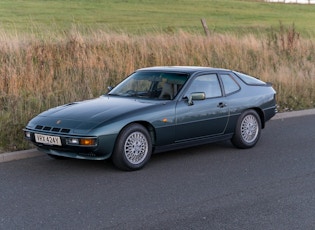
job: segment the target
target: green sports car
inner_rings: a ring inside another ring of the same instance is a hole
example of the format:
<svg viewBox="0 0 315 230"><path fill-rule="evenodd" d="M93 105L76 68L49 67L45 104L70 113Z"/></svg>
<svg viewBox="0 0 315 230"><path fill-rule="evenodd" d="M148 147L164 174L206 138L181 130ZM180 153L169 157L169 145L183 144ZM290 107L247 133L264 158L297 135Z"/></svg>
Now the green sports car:
<svg viewBox="0 0 315 230"><path fill-rule="evenodd" d="M47 110L31 120L24 129L25 138L31 141L41 151L56 159L65 158L72 158L94 160L102 160L111 158L115 166L123 170L136 170L142 168L148 161L152 153L165 151L224 140L231 140L234 145L239 148L251 148L256 144L267 121L271 119L276 113L276 93L271 85L248 75L231 70L206 67L171 66L144 68L137 70L106 94L94 99L71 103Z"/></svg>

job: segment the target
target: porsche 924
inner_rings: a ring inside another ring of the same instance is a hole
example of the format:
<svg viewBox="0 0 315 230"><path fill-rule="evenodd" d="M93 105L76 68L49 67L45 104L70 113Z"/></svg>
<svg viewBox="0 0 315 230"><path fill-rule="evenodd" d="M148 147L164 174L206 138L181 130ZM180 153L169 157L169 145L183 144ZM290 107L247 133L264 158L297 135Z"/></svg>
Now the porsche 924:
<svg viewBox="0 0 315 230"><path fill-rule="evenodd" d="M71 103L53 108L41 113L30 121L24 129L25 138L32 142L38 149L57 159L66 158L72 158L94 160L104 160L110 158L115 166L123 170L136 170L142 168L150 158L151 154L213 142L225 140L230 140L238 148L250 148L256 145L266 124L277 112L276 99L276 93L271 84L240 72L225 69L205 67L166 66L168 67L153 67L138 69L107 93L97 98Z"/></svg>

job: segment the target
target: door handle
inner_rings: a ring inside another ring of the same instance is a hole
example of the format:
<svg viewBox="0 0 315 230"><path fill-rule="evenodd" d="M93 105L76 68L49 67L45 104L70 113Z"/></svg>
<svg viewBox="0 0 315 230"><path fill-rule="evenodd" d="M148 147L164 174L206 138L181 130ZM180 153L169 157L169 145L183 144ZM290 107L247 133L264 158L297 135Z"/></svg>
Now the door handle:
<svg viewBox="0 0 315 230"><path fill-rule="evenodd" d="M222 108L226 107L228 105L226 103L220 102L217 106L217 107Z"/></svg>

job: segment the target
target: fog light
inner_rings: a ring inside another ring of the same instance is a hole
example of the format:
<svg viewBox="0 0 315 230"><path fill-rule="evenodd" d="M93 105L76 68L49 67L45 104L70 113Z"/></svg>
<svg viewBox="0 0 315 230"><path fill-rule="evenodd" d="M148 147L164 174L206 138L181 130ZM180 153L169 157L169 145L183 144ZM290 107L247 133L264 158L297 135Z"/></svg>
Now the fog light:
<svg viewBox="0 0 315 230"><path fill-rule="evenodd" d="M70 144L74 145L78 145L80 142L78 138L69 138L68 140L67 138L67 143Z"/></svg>
<svg viewBox="0 0 315 230"><path fill-rule="evenodd" d="M80 145L88 145L92 146L95 145L95 139L80 139Z"/></svg>
<svg viewBox="0 0 315 230"><path fill-rule="evenodd" d="M25 137L27 138L31 138L31 133L27 131L25 133Z"/></svg>

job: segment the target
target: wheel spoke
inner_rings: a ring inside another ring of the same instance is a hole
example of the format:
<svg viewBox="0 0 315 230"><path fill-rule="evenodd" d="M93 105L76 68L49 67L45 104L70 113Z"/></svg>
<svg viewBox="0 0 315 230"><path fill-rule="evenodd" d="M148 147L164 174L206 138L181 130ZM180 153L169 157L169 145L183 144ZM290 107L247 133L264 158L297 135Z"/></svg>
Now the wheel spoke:
<svg viewBox="0 0 315 230"><path fill-rule="evenodd" d="M248 143L255 141L259 131L259 127L257 119L253 115L249 114L250 115L245 116L241 124L241 134L244 141Z"/></svg>
<svg viewBox="0 0 315 230"><path fill-rule="evenodd" d="M125 142L124 148L124 152L127 159L130 163L135 164L140 164L145 158L148 153L148 142L145 136L145 135L140 132L132 132L128 137Z"/></svg>

